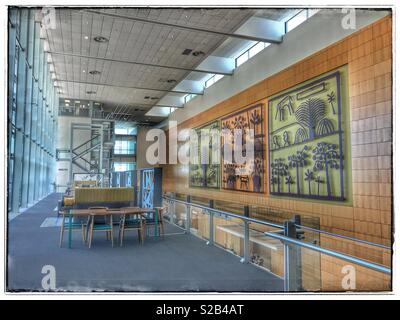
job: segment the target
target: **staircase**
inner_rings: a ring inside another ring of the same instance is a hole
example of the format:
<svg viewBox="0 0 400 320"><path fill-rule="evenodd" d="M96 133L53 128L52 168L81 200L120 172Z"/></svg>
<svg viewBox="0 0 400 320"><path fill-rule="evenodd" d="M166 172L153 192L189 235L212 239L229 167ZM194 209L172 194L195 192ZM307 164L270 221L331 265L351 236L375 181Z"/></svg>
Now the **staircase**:
<svg viewBox="0 0 400 320"><path fill-rule="evenodd" d="M71 141L70 152L73 154L69 154L70 168L70 182L72 183L74 173L102 174L102 180L101 185L104 187L108 187L110 183L109 179L111 171L111 159L113 154L114 138L114 122L100 119L92 119L92 124L83 124L76 123L71 125L71 134L74 138L74 130L82 130L86 132L90 132L89 138L75 147L73 139Z"/></svg>

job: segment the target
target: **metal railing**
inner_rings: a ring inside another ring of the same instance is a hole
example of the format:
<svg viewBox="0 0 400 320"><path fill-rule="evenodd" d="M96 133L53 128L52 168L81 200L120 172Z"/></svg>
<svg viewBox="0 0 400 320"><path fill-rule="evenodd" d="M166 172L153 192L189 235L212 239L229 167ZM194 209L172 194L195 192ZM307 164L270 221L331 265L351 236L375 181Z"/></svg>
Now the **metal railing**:
<svg viewBox="0 0 400 320"><path fill-rule="evenodd" d="M301 241L305 232L309 231L326 234L335 238L349 240L386 250L391 250L390 247L375 243L328 232L301 225L300 216L294 214L293 219L285 221L281 224L266 221L253 218L249 216L250 206L243 206L243 215L238 214L214 208L214 200L209 200L209 206L192 202L190 196L186 196L186 201L163 195L163 198L167 203L173 205L172 212L168 213L170 222L175 223L172 215L176 213L176 203L185 206L185 232L191 234L191 209L194 208L200 209L209 215L208 230L208 244L219 246L214 239L216 228L214 224L214 216L238 219L242 222L243 233L242 237L243 241L243 252L241 262L245 263L254 262L250 258L250 242L253 241L250 236L250 223L275 229L273 231L261 232L266 239L278 240L283 247L283 276L277 275L284 280L284 291L301 291L305 290L302 282L302 266L301 249L303 248L319 254L327 255L338 259L342 261L349 262L361 267L384 274L391 274L391 268L377 263L368 261L354 256L326 248L307 242ZM320 269L317 273L321 273Z"/></svg>

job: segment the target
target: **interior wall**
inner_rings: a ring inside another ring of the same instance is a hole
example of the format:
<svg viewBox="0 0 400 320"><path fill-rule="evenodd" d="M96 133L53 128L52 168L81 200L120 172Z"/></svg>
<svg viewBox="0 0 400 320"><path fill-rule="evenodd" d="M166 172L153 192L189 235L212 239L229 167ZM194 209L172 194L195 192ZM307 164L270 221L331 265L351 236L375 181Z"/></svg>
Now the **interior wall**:
<svg viewBox="0 0 400 320"><path fill-rule="evenodd" d="M165 165L163 175L163 190L234 202L266 206L299 214L319 217L321 228L333 232L388 245L391 243L391 196L392 100L392 50L391 17L387 16L379 20L315 53L237 94L190 118L180 124L179 129L192 128L262 101L266 106L269 96L344 65L348 66L350 122L350 135L352 170L352 188L353 204L349 206L339 203L324 203L268 196L267 192L261 195L235 191L198 188L189 188L188 167L183 165ZM263 183L270 178L267 171ZM266 159L265 168L269 167ZM379 260L383 260L381 254Z"/></svg>
<svg viewBox="0 0 400 320"><path fill-rule="evenodd" d="M356 9L356 21L355 28L342 28L342 22L345 15L340 9L321 9L317 13L297 27L284 35L282 43L274 45L271 45L235 69L233 76L225 77L207 89L203 95L198 95L185 104L185 108L179 109L173 112L167 120L175 120L179 124L197 115L259 82L281 71L338 41L377 21L387 15L390 11L380 10L370 10ZM167 126L167 121L162 124Z"/></svg>

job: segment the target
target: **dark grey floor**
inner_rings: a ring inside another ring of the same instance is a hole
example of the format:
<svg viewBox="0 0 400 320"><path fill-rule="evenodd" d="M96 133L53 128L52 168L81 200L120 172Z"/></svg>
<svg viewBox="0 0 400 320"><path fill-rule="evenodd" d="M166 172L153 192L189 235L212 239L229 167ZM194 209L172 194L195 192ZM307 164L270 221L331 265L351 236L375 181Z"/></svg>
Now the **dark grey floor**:
<svg viewBox="0 0 400 320"><path fill-rule="evenodd" d="M8 290L42 290L42 268L46 265L54 266L56 271L56 290L81 291L145 291L150 292L181 291L260 292L282 291L283 283L279 278L254 266L240 263L238 258L219 248L207 246L204 241L190 235L170 235L163 238L147 238L143 246L138 244L136 232L128 232L124 247L112 247L103 233L96 234L91 250L82 244L79 231L74 233L72 250L67 248L67 240L63 248L58 248L59 228L55 227L39 228L45 217L56 216L54 209L60 195L53 193L25 212L9 222L8 239ZM181 232L178 228L168 225L168 232Z"/></svg>

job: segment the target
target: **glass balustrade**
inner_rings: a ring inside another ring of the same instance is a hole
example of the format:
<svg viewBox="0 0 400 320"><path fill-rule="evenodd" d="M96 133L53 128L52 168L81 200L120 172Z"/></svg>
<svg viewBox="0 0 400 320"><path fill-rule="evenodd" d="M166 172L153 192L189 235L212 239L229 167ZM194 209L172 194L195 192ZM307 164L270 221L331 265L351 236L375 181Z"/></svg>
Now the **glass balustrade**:
<svg viewBox="0 0 400 320"><path fill-rule="evenodd" d="M189 233L207 241L207 243L223 249L239 257L241 262L250 263L283 280L285 291L301 292L352 291L386 291L391 290L391 249L387 244L375 243L365 240L333 233L319 229L319 221L318 217L301 216L295 215L289 211L281 211L271 208L256 206L251 206L247 208L243 205L221 201L211 201L205 198L196 197L192 198L182 194L169 194L164 196L164 216L166 220L184 229Z"/></svg>

